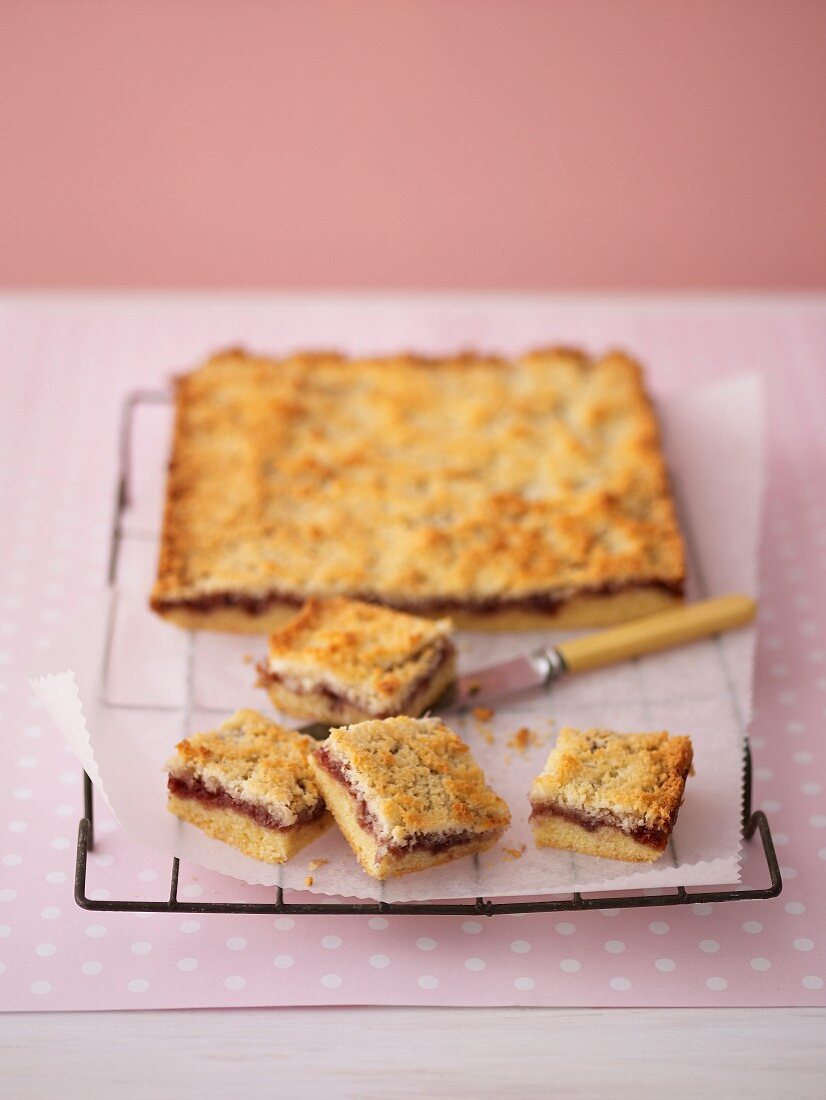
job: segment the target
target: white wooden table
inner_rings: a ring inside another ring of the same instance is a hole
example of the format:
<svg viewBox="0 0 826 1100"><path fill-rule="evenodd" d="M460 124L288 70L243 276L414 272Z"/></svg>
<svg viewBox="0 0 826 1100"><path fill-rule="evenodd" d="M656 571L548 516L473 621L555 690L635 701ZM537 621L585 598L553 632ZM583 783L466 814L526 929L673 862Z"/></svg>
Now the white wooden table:
<svg viewBox="0 0 826 1100"><path fill-rule="evenodd" d="M668 1009L648 1010L334 1008L273 1009L212 1011L19 1014L0 1017L0 1094L3 1100L38 1098L218 1098L237 1100L246 1096L392 1098L599 1096L619 1100L666 1096L814 1100L826 1096L826 1009Z"/></svg>

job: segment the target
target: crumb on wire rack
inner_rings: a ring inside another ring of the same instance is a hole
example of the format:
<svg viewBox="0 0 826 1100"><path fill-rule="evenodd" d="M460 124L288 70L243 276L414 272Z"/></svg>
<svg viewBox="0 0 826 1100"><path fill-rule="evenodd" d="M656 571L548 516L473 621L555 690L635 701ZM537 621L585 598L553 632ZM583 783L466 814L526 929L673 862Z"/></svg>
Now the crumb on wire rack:
<svg viewBox="0 0 826 1100"><path fill-rule="evenodd" d="M307 875L304 881L304 885L307 887L311 887L314 883L314 879L312 875Z"/></svg>

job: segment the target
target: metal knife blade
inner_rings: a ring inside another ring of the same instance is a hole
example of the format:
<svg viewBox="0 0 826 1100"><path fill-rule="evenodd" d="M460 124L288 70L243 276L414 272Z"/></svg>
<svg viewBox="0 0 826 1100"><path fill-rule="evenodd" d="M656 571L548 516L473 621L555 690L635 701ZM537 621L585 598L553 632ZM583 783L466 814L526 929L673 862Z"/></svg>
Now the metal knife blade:
<svg viewBox="0 0 826 1100"><path fill-rule="evenodd" d="M453 688L434 705L433 712L440 714L448 714L470 707L486 706L505 697L526 692L544 686L555 673L562 673L564 667L554 650L544 650L535 653L522 655L516 658L477 670L457 678Z"/></svg>

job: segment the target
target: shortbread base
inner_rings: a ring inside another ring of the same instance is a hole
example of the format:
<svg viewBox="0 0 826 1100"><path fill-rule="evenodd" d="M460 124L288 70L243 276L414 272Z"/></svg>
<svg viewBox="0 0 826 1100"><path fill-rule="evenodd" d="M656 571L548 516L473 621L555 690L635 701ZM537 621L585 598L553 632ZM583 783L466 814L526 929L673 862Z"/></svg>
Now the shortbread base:
<svg viewBox="0 0 826 1100"><path fill-rule="evenodd" d="M460 858L489 849L502 837L504 829L492 829L467 842L436 852L423 849L386 853L379 858L379 842L359 824L353 800L343 785L318 764L311 755L309 760L314 779L322 794L329 809L364 871L373 878L382 880L436 867Z"/></svg>
<svg viewBox="0 0 826 1100"><path fill-rule="evenodd" d="M336 700L320 693L302 693L294 692L280 682L266 683L266 689L275 708L282 713L294 717L343 726L377 718L394 717L400 715L419 717L445 693L455 678L455 655L450 653L434 673L401 708L379 714L361 709L356 705L342 700Z"/></svg>
<svg viewBox="0 0 826 1100"><path fill-rule="evenodd" d="M439 618L449 613L455 628L483 632L584 629L609 626L650 615L683 604L683 598L662 588L631 588L610 594L573 596L552 613L519 608L481 613L459 608L429 613L401 606L399 610L409 610L428 618ZM254 615L238 607L218 607L207 610L199 610L182 605L157 610L161 617L183 629L249 634L270 633L284 626L296 616L296 606L284 602Z"/></svg>
<svg viewBox="0 0 826 1100"><path fill-rule="evenodd" d="M283 831L266 828L245 815L237 813L229 809L210 807L194 799L169 795L168 808L175 816L199 828L208 835L230 845L251 857L267 863L281 864L286 862L327 830L333 823L330 814L326 812L314 821L293 826Z"/></svg>
<svg viewBox="0 0 826 1100"><path fill-rule="evenodd" d="M653 862L659 859L666 847L659 849L631 838L615 827L602 825L590 830L561 816L543 815L531 821L536 846L567 850L602 858L632 862Z"/></svg>

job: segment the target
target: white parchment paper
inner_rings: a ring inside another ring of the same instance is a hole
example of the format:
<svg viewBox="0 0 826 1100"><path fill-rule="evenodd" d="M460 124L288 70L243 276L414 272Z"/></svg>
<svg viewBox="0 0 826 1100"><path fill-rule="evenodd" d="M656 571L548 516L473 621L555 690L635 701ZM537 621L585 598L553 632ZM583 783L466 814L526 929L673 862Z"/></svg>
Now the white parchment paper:
<svg viewBox="0 0 826 1100"><path fill-rule="evenodd" d="M395 901L725 884L739 881L743 736L751 714L754 628L562 681L551 690L503 703L489 724L469 716L450 720L472 747L491 784L510 806L514 823L501 844L487 854L380 884L362 872L337 829L330 831L285 866L275 867L250 859L167 813L164 764L183 735L212 728L242 705L272 711L266 693L254 687L254 661L264 656L265 638L182 632L148 612L147 597L154 573L165 461L171 420L168 410L150 408L137 415L130 503L125 513L116 587L105 592L98 609L73 637L50 652L30 683L121 824L138 843L250 883L304 890L310 860L328 861L313 871L312 892ZM658 862L641 866L534 848L528 822L530 780L540 771L558 729L563 725L607 727L626 732L661 729L692 735L696 763L670 847ZM761 393L758 381L746 375L663 398L659 403L669 462L688 539L691 597L757 591L757 542L761 489ZM562 638L560 633L460 634L460 671L465 672ZM533 730L535 742L522 752L508 743L521 726Z"/></svg>

